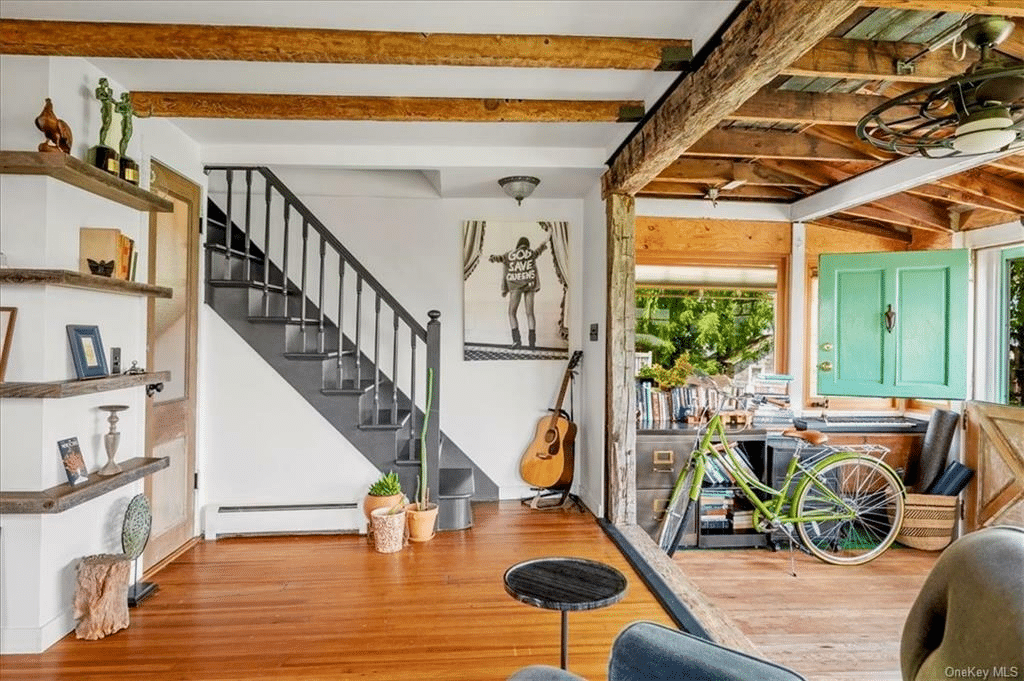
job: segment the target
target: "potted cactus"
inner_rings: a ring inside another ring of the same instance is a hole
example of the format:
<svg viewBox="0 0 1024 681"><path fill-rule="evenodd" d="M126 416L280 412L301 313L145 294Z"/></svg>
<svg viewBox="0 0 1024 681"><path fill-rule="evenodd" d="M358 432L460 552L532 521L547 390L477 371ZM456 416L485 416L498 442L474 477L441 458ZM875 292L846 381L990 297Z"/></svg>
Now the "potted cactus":
<svg viewBox="0 0 1024 681"><path fill-rule="evenodd" d="M400 503L404 497L397 474L393 471L389 471L372 484L363 502L364 515L369 523L373 509L386 507L391 508Z"/></svg>
<svg viewBox="0 0 1024 681"><path fill-rule="evenodd" d="M427 453L426 442L427 426L432 403L433 385L433 370L428 368L427 385L427 402L425 407L420 442L420 473L418 482L417 501L406 507L409 529L409 540L419 542L426 542L433 538L438 512L438 505L429 501Z"/></svg>

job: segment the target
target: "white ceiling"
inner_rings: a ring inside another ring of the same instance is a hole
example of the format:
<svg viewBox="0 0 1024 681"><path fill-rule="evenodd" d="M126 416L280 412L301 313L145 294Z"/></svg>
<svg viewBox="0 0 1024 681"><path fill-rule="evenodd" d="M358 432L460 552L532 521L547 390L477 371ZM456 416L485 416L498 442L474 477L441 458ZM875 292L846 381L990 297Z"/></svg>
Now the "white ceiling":
<svg viewBox="0 0 1024 681"><path fill-rule="evenodd" d="M494 181L503 175L525 173L532 165L543 180L535 195L550 198L586 195L606 162L635 124L593 123L410 123L359 121L276 121L173 119L174 124L200 143L210 161L321 167L418 169L440 173L439 188L443 196L502 196ZM37 19L282 26L423 32L540 34L689 38L696 54L738 4L737 0L708 1L686 0L554 0L523 2L492 0L333 1L127 2L76 0L2 0L0 17ZM333 64L292 64L208 61L93 59L97 66L122 86L135 90L322 94L386 96L579 99L643 99L650 108L677 76L675 72Z"/></svg>

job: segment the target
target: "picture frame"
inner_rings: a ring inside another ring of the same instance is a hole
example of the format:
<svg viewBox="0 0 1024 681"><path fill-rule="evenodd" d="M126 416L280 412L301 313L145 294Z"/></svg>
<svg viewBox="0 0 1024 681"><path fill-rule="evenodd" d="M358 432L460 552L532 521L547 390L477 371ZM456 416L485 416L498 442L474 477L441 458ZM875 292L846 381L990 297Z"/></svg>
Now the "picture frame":
<svg viewBox="0 0 1024 681"><path fill-rule="evenodd" d="M17 308L13 307L0 307L0 383L4 380L7 365L10 351L12 345L14 325L17 317Z"/></svg>
<svg viewBox="0 0 1024 681"><path fill-rule="evenodd" d="M108 375L106 359L98 327L94 325L66 325L73 361L78 379L83 379L103 377Z"/></svg>

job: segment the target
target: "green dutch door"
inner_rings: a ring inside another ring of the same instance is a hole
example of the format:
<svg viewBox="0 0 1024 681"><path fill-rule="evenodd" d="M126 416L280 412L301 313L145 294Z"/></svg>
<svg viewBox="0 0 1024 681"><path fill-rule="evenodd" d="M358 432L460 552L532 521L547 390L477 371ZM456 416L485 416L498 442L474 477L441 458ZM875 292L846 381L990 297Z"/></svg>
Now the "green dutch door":
<svg viewBox="0 0 1024 681"><path fill-rule="evenodd" d="M819 263L819 331L816 369L818 394L838 396L867 396L960 399L965 398L968 252L964 250L821 255Z"/></svg>

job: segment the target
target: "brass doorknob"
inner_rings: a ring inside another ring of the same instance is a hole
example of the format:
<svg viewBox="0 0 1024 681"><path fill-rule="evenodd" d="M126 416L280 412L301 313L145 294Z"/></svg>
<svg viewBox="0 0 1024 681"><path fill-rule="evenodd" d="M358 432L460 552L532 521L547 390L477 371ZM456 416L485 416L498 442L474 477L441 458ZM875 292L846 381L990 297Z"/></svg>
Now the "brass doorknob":
<svg viewBox="0 0 1024 681"><path fill-rule="evenodd" d="M833 367L832 363L828 361L825 361L819 364L819 369L823 372L827 372L831 371Z"/></svg>

